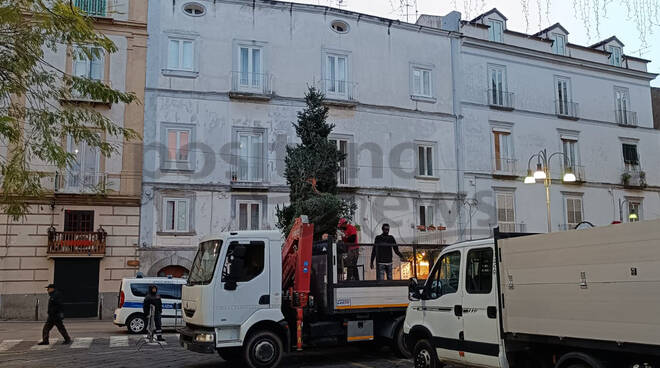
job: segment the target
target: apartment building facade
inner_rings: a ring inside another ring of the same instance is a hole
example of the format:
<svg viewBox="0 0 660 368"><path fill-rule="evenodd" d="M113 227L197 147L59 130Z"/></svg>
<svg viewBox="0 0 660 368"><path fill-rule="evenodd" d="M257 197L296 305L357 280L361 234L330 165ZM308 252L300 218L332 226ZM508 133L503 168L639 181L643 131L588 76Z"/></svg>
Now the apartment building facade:
<svg viewBox="0 0 660 368"><path fill-rule="evenodd" d="M657 75L647 71L647 61L625 54L624 44L614 36L590 46L582 46L570 42L569 32L558 23L535 34L524 34L508 29L506 16L494 9L472 20L460 22L462 35L459 84L461 88L460 122L462 139L464 182L466 202L473 204L476 213L466 225L474 237L488 235L495 224L505 231L545 232L572 229L578 226L601 226L617 221L636 221L660 217L660 167L657 158L660 154L660 132L654 129L650 83ZM548 225L544 179L525 185L523 178L535 172L539 164L550 172L550 220ZM564 182L563 178L568 171L576 177L574 182ZM420 24L431 22L434 18L422 16Z"/></svg>
<svg viewBox="0 0 660 368"><path fill-rule="evenodd" d="M124 141L122 137L105 136L105 140L114 144L119 149L109 157L105 157L96 150L70 138L63 140L62 144L77 157L75 164L61 172L45 163L34 162L35 168L45 174L42 183L48 194L42 198L31 200L29 214L16 221L3 214L0 218L0 319L45 319L48 301L44 286L54 282L62 293L66 317L110 317L116 305L121 277L135 276L139 262L136 251L138 240L142 166L142 144L140 140ZM62 45L57 53L47 52L46 61L70 74L101 80L120 90L134 92L140 101L144 101L144 92L147 38L147 0L75 0L74 4L94 17L95 30L108 36L118 48L118 52L91 60L73 56L72 49ZM132 129L142 135L144 115L143 104L104 104L82 98L58 102L62 104L74 103L87 105L97 109L121 126Z"/></svg>
<svg viewBox="0 0 660 368"><path fill-rule="evenodd" d="M455 120L452 72L452 48L458 47L458 33L319 6L266 1L202 0L169 3L153 0L149 8L149 46L146 93L144 174L140 242L141 270L150 275L173 273L179 276L189 271L200 237L225 230L274 229L276 207L288 203L288 186L283 176L286 145L298 143L292 124L304 106L304 95L309 85L324 91L330 111L328 120L335 125L331 138L347 156L337 177L343 197L358 204L354 222L360 226L360 241L370 242L386 221L399 242L454 240L456 235L434 230L420 234L419 227L435 229L441 226L455 228L459 211L454 137Z"/></svg>

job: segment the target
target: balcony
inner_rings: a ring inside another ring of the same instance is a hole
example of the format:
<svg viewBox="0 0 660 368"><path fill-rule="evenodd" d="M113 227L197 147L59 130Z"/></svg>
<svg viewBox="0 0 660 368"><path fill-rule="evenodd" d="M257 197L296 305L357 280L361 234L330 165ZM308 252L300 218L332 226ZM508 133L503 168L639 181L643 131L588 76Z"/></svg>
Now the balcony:
<svg viewBox="0 0 660 368"><path fill-rule="evenodd" d="M326 99L326 103L331 105L351 107L357 105L357 100L358 84L344 80L339 80L325 79L321 81L322 83L322 89L325 94Z"/></svg>
<svg viewBox="0 0 660 368"><path fill-rule="evenodd" d="M487 90L488 99L488 103L491 108L499 109L504 110L514 110L514 93L510 92L506 92L501 90L494 89Z"/></svg>
<svg viewBox="0 0 660 368"><path fill-rule="evenodd" d="M624 187L634 189L642 189L647 186L646 177L646 173L638 166L631 166L626 167L621 175L621 180Z"/></svg>
<svg viewBox="0 0 660 368"><path fill-rule="evenodd" d="M570 165L566 166L562 165L562 176L568 172L568 168L575 175L576 179L575 183L582 183L586 182L586 180L585 167L580 165ZM565 182L565 184L571 184L566 182Z"/></svg>
<svg viewBox="0 0 660 368"><path fill-rule="evenodd" d="M59 232L52 227L48 232L48 243L47 256L72 256L105 257L107 233L101 228L95 232L79 232L65 231Z"/></svg>
<svg viewBox="0 0 660 368"><path fill-rule="evenodd" d="M107 191L107 174L100 172L59 172L55 174L54 191L57 193L88 194L101 193Z"/></svg>
<svg viewBox="0 0 660 368"><path fill-rule="evenodd" d="M265 188L267 185L267 181L266 179L267 175L263 172L256 172L254 171L250 172L250 168L242 168L235 164L230 173L230 183L232 187L237 188Z"/></svg>
<svg viewBox="0 0 660 368"><path fill-rule="evenodd" d="M526 224L524 223L502 222L499 222L496 224L489 224L489 227L492 228L496 226L499 227L499 231L503 233L522 233L526 232Z"/></svg>
<svg viewBox="0 0 660 368"><path fill-rule="evenodd" d="M565 100L555 100L555 107L556 115L561 118L572 120L579 120L579 104L577 103Z"/></svg>
<svg viewBox="0 0 660 368"><path fill-rule="evenodd" d="M232 86L229 95L232 98L238 98L256 100L270 100L273 94L272 87L272 82L273 76L265 73L252 73L235 71L231 73Z"/></svg>
<svg viewBox="0 0 660 368"><path fill-rule="evenodd" d="M632 111L624 110L615 110L615 119L617 124L621 126L628 127L638 127L637 113Z"/></svg>
<svg viewBox="0 0 660 368"><path fill-rule="evenodd" d="M434 225L426 226L421 225L416 227L414 234L414 244L445 244L444 232L447 229L443 226L432 226Z"/></svg>
<svg viewBox="0 0 660 368"><path fill-rule="evenodd" d="M74 5L78 8L87 13L88 15L98 17L106 17L107 13L107 0L75 0Z"/></svg>
<svg viewBox="0 0 660 368"><path fill-rule="evenodd" d="M355 186L357 179L357 173L358 169L356 168L344 166L340 166L339 171L337 175L337 182L338 186L345 187Z"/></svg>
<svg viewBox="0 0 660 368"><path fill-rule="evenodd" d="M103 101L93 98L88 95L83 94L75 90L71 90L69 96L64 97L59 101L62 103L82 104L97 105L104 105L109 108L112 104L112 102ZM91 80L94 82L100 82L108 88L112 88L112 84L111 81L97 80Z"/></svg>
<svg viewBox="0 0 660 368"><path fill-rule="evenodd" d="M508 177L514 177L518 176L517 171L517 159L507 158L495 158L493 164L493 173L492 171L493 176Z"/></svg>

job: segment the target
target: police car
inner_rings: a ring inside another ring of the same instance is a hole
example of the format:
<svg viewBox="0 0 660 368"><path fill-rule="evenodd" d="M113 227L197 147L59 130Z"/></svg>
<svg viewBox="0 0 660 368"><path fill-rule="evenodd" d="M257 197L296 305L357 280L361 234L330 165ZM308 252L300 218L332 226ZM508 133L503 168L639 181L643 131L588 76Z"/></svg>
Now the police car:
<svg viewBox="0 0 660 368"><path fill-rule="evenodd" d="M185 279L166 277L136 277L134 278L123 278L120 286L118 308L115 310L113 323L120 327L126 326L129 332L137 334L146 332L147 322L146 317L143 313L143 304L144 298L147 294L150 285L156 285L158 292L161 296L163 309L162 316L162 325L163 329L183 326L181 304L181 294L182 286L186 283Z"/></svg>

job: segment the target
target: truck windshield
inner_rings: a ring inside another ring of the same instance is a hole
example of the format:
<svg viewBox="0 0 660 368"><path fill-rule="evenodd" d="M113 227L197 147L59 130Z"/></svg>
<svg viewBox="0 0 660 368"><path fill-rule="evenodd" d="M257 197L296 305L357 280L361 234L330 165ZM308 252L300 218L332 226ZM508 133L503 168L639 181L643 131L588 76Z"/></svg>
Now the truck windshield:
<svg viewBox="0 0 660 368"><path fill-rule="evenodd" d="M203 284L207 284L211 282L216 266L219 255L221 250L222 242L221 240L214 240L201 243L193 263L188 280L188 285Z"/></svg>

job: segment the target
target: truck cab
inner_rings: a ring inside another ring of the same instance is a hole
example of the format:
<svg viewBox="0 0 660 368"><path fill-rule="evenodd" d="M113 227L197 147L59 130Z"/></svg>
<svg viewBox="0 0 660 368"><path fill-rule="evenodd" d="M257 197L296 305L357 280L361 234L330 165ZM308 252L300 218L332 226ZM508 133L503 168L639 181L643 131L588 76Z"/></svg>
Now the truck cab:
<svg viewBox="0 0 660 368"><path fill-rule="evenodd" d="M232 360L244 352L240 347L247 343L247 339L255 339L253 332L266 325L270 326L268 334L257 334L258 343L248 353L253 355L246 361L255 363L255 366L270 365L274 359L279 360L288 341L286 328L280 324L284 318L281 309L282 294L281 285L282 269L281 256L282 236L279 231L240 231L204 237L201 241L191 269L187 284L183 286L182 297L183 319L187 326L180 330L180 343L187 349L198 352L211 353L218 352L225 360Z"/></svg>
<svg viewBox="0 0 660 368"><path fill-rule="evenodd" d="M500 326L498 316L499 305L494 241L491 238L455 244L444 249L425 283L421 284L411 279L410 300L404 324L405 339L409 348L413 351L416 367L439 367L438 362L481 367L508 367L500 333Z"/></svg>

